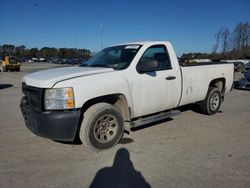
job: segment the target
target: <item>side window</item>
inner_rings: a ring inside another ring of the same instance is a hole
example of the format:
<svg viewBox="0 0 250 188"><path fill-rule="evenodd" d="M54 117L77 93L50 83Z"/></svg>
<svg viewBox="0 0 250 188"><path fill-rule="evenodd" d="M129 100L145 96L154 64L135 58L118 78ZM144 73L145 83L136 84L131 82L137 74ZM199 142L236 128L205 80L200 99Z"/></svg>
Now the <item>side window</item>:
<svg viewBox="0 0 250 188"><path fill-rule="evenodd" d="M143 63L147 63L151 61L157 61L159 66L155 71L162 70L164 70L171 69L171 65L168 53L167 52L166 47L163 45L155 45L150 47L144 52L144 53L139 62L140 64Z"/></svg>

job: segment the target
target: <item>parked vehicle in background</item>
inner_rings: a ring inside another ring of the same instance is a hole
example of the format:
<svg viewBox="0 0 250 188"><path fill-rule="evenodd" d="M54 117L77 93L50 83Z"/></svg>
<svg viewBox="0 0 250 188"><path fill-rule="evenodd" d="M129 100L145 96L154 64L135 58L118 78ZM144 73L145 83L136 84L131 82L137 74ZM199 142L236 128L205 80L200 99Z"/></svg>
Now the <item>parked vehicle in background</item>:
<svg viewBox="0 0 250 188"><path fill-rule="evenodd" d="M59 60L59 58L53 57L54 58L49 58L48 61L50 63L58 64Z"/></svg>
<svg viewBox="0 0 250 188"><path fill-rule="evenodd" d="M39 58L32 57L34 58L30 59L33 61L31 62L39 62Z"/></svg>
<svg viewBox="0 0 250 188"><path fill-rule="evenodd" d="M47 61L47 59L43 58L39 58L39 62L44 63L48 62Z"/></svg>
<svg viewBox="0 0 250 188"><path fill-rule="evenodd" d="M244 72L245 70L245 64L243 62L235 61L237 62L233 62L234 66L234 68L235 72Z"/></svg>
<svg viewBox="0 0 250 188"><path fill-rule="evenodd" d="M247 63L245 66L245 71L248 72L246 71L250 70L250 63Z"/></svg>
<svg viewBox="0 0 250 188"><path fill-rule="evenodd" d="M2 72L6 72L10 70L11 71L18 71L18 72L20 71L21 63L16 57L12 56L3 56L1 61L0 64L0 71Z"/></svg>
<svg viewBox="0 0 250 188"><path fill-rule="evenodd" d="M22 90L24 94L20 105L26 125L31 131L40 136L56 140L69 141L74 140L75 136L79 136L82 142L86 145L96 149L107 149L117 144L122 137L125 130L129 130L150 123L171 117L180 113L176 108L177 107L192 103L199 105L202 113L209 115L215 114L219 109L226 93L230 92L232 87L234 72L232 63L197 63L184 66L179 65L175 52L171 44L165 41L154 41L150 42L140 42L128 43L109 47L104 49L85 62L79 67L71 67L54 69L42 71L24 76L22 80Z"/></svg>
<svg viewBox="0 0 250 188"><path fill-rule="evenodd" d="M250 70L248 70L248 71L244 73L244 75L240 80L235 82L234 87L237 89L245 89L249 90L250 88Z"/></svg>

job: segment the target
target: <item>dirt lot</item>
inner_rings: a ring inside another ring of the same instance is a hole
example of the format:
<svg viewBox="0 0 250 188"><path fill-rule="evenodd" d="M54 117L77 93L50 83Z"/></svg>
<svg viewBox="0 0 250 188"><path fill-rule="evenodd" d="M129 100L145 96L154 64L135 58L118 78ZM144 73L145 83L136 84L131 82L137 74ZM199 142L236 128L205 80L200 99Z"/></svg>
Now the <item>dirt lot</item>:
<svg viewBox="0 0 250 188"><path fill-rule="evenodd" d="M19 107L21 95L21 77L29 72L59 66L48 64L24 64L21 73L14 72L0 73L0 159L0 187L84 187L105 187L114 183L117 187L150 187L250 187L250 91L234 90L227 95L219 113L213 116L207 116L194 112L189 107L185 108L181 115L175 117L171 120L165 121L133 132L129 135L125 135L120 144L111 149L97 153L84 146L57 142L36 136L26 128Z"/></svg>

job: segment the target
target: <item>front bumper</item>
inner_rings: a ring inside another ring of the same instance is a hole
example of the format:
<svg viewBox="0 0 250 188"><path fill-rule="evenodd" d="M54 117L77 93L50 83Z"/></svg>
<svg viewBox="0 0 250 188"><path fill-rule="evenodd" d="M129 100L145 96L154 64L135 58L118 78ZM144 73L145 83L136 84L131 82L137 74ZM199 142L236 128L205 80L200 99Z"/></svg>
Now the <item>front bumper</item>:
<svg viewBox="0 0 250 188"><path fill-rule="evenodd" d="M27 97L25 96L21 99L21 103L20 106L23 116L24 117L26 126L35 134L42 137L48 138L53 140L64 141L72 141L74 140L78 125L80 117L80 109L76 110L66 111L57 111L43 112L39 112L33 109Z"/></svg>
<svg viewBox="0 0 250 188"><path fill-rule="evenodd" d="M15 69L20 68L20 64L9 64L5 66L7 69Z"/></svg>

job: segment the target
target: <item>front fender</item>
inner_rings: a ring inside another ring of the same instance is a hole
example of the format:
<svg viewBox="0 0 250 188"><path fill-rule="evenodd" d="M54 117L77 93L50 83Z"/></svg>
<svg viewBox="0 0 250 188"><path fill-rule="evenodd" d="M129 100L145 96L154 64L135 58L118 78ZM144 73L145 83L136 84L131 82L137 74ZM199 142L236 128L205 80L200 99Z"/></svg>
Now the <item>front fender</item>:
<svg viewBox="0 0 250 188"><path fill-rule="evenodd" d="M74 91L75 101L75 107L77 108L81 108L88 100L99 97L107 95L116 94L122 94L126 97L128 105L131 109L131 112L133 112L133 103L131 95L129 83L125 75L122 71L118 71L116 72L106 73L80 77L58 82L53 88L69 87L73 87Z"/></svg>

